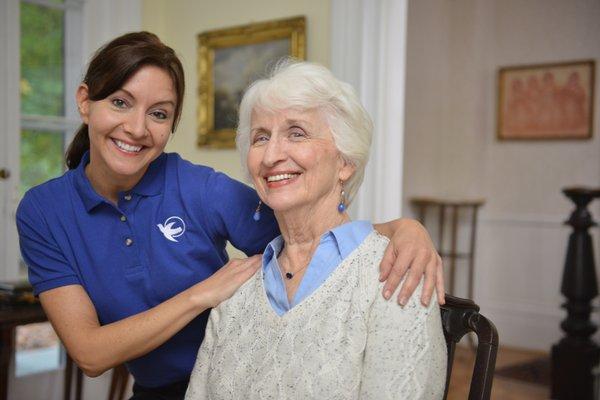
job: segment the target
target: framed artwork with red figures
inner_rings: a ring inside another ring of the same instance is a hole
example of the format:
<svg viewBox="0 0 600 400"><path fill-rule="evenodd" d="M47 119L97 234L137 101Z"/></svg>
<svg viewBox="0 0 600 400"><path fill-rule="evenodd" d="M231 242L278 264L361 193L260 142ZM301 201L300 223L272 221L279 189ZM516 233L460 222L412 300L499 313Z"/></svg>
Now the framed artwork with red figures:
<svg viewBox="0 0 600 400"><path fill-rule="evenodd" d="M564 139L588 139L592 137L593 126L595 61L591 60L558 63L507 67L499 69L498 80L498 97L497 136L499 140L541 140Z"/></svg>

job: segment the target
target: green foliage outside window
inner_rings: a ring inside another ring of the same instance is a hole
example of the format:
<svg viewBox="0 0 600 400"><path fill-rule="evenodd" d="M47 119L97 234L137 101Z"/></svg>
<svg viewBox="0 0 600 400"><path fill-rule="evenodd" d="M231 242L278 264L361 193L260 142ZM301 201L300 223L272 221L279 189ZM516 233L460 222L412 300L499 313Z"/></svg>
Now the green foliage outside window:
<svg viewBox="0 0 600 400"><path fill-rule="evenodd" d="M20 83L21 95L21 114L27 115L64 116L64 11L47 7L21 2L20 21L21 25L20 48L21 79ZM64 132L21 130L21 182L20 189L21 195L31 187L61 174L63 169Z"/></svg>
<svg viewBox="0 0 600 400"><path fill-rule="evenodd" d="M64 135L60 132L48 132L23 130L21 136L21 197L30 188L49 179L60 175L63 170L63 148L64 144L63 139Z"/></svg>
<svg viewBox="0 0 600 400"><path fill-rule="evenodd" d="M62 10L53 9L33 4L21 3L21 61L21 113L26 114L63 116L64 112L64 55L63 51L64 35L64 14Z"/></svg>

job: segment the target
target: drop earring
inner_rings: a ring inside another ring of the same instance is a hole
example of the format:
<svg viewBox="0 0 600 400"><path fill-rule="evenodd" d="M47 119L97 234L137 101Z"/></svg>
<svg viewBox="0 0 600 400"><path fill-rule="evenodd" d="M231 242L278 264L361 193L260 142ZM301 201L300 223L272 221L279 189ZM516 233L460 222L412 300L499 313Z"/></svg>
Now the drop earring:
<svg viewBox="0 0 600 400"><path fill-rule="evenodd" d="M343 183L344 182L340 181L342 188L340 198L340 203L339 203L337 208L339 213L341 213L345 212L346 208L346 197L345 192L343 187Z"/></svg>
<svg viewBox="0 0 600 400"><path fill-rule="evenodd" d="M253 215L253 220L255 221L259 221L261 217L260 213L260 209L262 204L262 202L260 199L257 207Z"/></svg>

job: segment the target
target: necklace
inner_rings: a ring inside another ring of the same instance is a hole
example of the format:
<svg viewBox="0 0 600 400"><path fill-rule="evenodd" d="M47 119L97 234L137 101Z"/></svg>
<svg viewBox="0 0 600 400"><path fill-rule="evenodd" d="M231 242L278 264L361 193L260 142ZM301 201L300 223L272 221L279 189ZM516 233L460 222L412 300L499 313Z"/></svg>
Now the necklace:
<svg viewBox="0 0 600 400"><path fill-rule="evenodd" d="M283 271L285 272L284 274L285 278L289 280L293 279L296 274L302 271L306 268L307 268L309 263L306 264L306 265L293 272L289 271ZM282 264L280 260L280 265ZM283 266L281 266L282 268L283 270Z"/></svg>
<svg viewBox="0 0 600 400"><path fill-rule="evenodd" d="M285 273L285 277L289 280L293 279L296 274L302 271L309 266L308 265L307 263L305 266L301 268L294 272L286 271Z"/></svg>

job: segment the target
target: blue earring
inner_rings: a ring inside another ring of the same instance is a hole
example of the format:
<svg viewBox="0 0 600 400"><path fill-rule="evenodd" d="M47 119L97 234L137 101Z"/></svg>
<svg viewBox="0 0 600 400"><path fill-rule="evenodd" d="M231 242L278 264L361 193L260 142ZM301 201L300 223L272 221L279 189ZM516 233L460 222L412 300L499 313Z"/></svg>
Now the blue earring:
<svg viewBox="0 0 600 400"><path fill-rule="evenodd" d="M259 221L261 217L260 214L260 208L262 203L263 202L259 200L258 206L257 207L254 213L253 218L254 221Z"/></svg>
<svg viewBox="0 0 600 400"><path fill-rule="evenodd" d="M345 192L342 185L341 195L340 198L340 202L337 208L339 213L343 213L346 209L346 203ZM342 184L343 186L343 182L341 182Z"/></svg>

